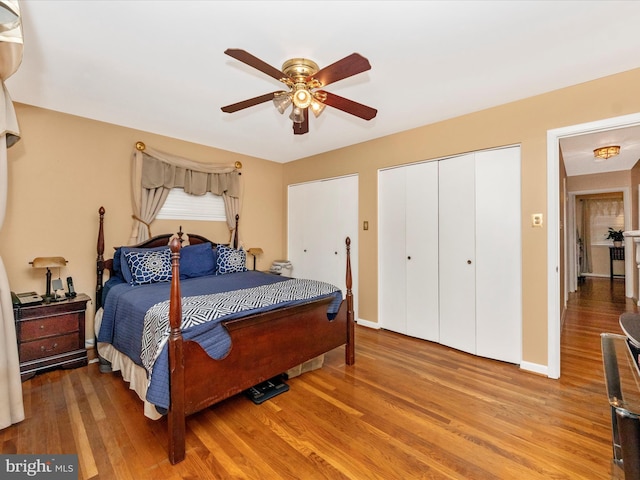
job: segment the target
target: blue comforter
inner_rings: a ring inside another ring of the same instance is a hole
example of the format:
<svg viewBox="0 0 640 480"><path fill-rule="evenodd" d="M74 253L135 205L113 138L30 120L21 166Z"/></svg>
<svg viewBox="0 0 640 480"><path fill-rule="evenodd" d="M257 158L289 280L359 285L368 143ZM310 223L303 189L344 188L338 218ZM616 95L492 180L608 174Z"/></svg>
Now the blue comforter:
<svg viewBox="0 0 640 480"><path fill-rule="evenodd" d="M147 311L153 306L168 299L170 292L170 283L157 283L149 285L132 286L116 279L110 279L105 286L105 296L103 318L98 337L99 342L111 343L117 350L125 354L137 364L143 366L141 358L144 318ZM254 271L207 276L181 280L181 291L182 297L219 293L281 282L290 278ZM221 325L222 321L262 312L302 302L292 301L223 316L214 321L191 327L182 332L184 339L197 341L210 356L217 359L224 357L231 347L230 338L225 328ZM154 365L152 378L147 393L147 400L162 410L169 407L168 352L166 346L161 352ZM342 293L338 290L332 294L333 300L328 310L329 319L336 315L342 300Z"/></svg>

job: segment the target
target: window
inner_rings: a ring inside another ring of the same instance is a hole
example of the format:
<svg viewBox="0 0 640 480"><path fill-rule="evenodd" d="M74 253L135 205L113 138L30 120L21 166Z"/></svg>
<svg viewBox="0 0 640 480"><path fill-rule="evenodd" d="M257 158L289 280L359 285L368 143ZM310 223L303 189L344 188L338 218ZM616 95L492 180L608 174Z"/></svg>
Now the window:
<svg viewBox="0 0 640 480"><path fill-rule="evenodd" d="M208 192L203 196L186 194L182 188L172 188L156 219L198 220L203 221L226 221L225 208L222 197Z"/></svg>
<svg viewBox="0 0 640 480"><path fill-rule="evenodd" d="M614 200L606 199L604 200L591 200L590 219L590 236L592 245L611 245L611 240L606 239L609 226L615 230L624 230L624 219L623 204L622 200Z"/></svg>

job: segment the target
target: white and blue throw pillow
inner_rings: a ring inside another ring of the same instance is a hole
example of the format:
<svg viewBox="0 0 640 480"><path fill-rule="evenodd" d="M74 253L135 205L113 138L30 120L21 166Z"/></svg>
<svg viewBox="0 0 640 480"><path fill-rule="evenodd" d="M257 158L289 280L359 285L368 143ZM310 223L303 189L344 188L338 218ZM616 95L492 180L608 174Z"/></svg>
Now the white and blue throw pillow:
<svg viewBox="0 0 640 480"><path fill-rule="evenodd" d="M237 250L220 244L217 249L217 269L216 274L220 275L224 274L247 271L246 264L246 252L242 249Z"/></svg>
<svg viewBox="0 0 640 480"><path fill-rule="evenodd" d="M171 253L169 248L164 248L159 250L135 251L125 251L124 253L131 275L131 285L139 285L166 282L170 281L172 276L171 267Z"/></svg>

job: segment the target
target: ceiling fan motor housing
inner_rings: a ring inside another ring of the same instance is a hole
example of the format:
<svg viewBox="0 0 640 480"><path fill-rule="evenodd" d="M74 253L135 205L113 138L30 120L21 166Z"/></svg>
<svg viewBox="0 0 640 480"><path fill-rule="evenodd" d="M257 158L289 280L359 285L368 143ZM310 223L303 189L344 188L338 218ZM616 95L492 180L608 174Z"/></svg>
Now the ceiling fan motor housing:
<svg viewBox="0 0 640 480"><path fill-rule="evenodd" d="M286 61L282 67L282 71L296 83L305 82L306 77L313 76L320 70L316 63L308 59L300 58L295 58Z"/></svg>

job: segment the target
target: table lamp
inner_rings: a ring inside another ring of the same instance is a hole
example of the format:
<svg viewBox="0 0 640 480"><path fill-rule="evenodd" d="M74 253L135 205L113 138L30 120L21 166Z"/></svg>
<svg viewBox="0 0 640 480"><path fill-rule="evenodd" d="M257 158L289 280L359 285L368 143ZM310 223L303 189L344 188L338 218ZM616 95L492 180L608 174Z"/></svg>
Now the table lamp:
<svg viewBox="0 0 640 480"><path fill-rule="evenodd" d="M255 272L256 268L256 257L263 254L263 250L261 248L255 247L253 248L248 248L247 253L253 256L253 269Z"/></svg>
<svg viewBox="0 0 640 480"><path fill-rule="evenodd" d="M67 262L65 258L61 257L36 257L33 261L29 262L33 268L47 268L46 277L46 292L44 296L43 294L43 299L45 302L49 302L55 298L55 295L52 295L51 290L51 273L50 268L58 267L58 268L66 266Z"/></svg>

